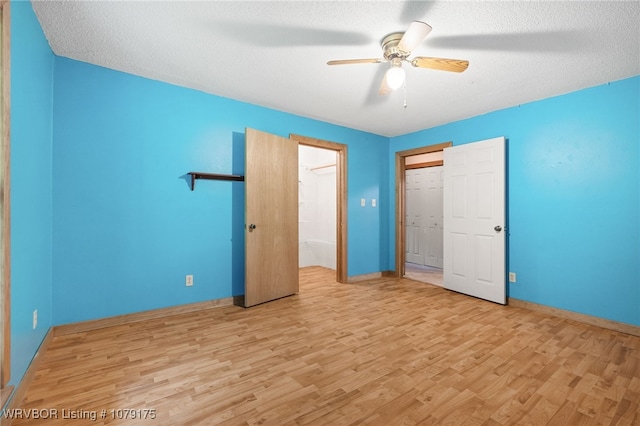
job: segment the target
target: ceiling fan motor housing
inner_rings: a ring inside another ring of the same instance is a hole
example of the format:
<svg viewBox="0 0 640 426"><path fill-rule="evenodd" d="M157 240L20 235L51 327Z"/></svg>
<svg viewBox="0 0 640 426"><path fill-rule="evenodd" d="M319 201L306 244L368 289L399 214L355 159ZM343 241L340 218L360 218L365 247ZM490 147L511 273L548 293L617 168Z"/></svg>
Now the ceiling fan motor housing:
<svg viewBox="0 0 640 426"><path fill-rule="evenodd" d="M405 60L410 54L410 52L406 52L399 49L398 45L404 34L403 32L395 32L397 33L392 33L384 37L381 42L381 46L383 51L384 58L388 61L393 61L393 59L398 58L401 60Z"/></svg>

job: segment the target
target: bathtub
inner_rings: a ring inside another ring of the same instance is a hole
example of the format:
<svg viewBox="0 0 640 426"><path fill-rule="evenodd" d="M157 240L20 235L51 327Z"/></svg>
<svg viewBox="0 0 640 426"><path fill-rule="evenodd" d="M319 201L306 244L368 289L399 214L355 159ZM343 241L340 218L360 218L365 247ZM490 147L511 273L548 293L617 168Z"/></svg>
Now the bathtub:
<svg viewBox="0 0 640 426"><path fill-rule="evenodd" d="M321 266L335 270L336 268L336 243L334 242L319 240L310 239L299 242L299 267L314 266Z"/></svg>

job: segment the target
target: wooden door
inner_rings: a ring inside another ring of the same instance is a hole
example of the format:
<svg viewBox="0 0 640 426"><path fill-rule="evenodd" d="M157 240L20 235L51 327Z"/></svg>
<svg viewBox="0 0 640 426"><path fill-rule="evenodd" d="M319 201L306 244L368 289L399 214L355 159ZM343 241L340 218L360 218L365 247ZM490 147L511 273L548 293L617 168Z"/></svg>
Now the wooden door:
<svg viewBox="0 0 640 426"><path fill-rule="evenodd" d="M421 215L421 199L423 194L421 180L421 169L406 170L405 189L406 194L405 197L406 202L405 217L405 239L406 243L405 248L406 249L405 258L407 262L424 265L424 256L422 248L421 239L422 218Z"/></svg>
<svg viewBox="0 0 640 426"><path fill-rule="evenodd" d="M444 287L456 291L502 304L506 304L505 229L505 144L504 137L446 148L444 154Z"/></svg>
<svg viewBox="0 0 640 426"><path fill-rule="evenodd" d="M293 140L246 128L245 207L245 285L244 306L248 307L294 294L299 291L298 270L298 143Z"/></svg>

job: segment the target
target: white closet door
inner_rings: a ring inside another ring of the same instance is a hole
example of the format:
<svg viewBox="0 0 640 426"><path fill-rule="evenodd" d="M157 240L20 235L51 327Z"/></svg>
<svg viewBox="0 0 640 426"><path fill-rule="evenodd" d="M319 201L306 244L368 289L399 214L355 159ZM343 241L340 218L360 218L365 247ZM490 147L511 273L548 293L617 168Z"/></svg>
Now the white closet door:
<svg viewBox="0 0 640 426"><path fill-rule="evenodd" d="M439 268L443 268L443 166L423 168L425 194L422 211L425 211L424 241L424 265Z"/></svg>
<svg viewBox="0 0 640 426"><path fill-rule="evenodd" d="M410 263L423 264L424 260L424 255L422 250L421 237L422 218L421 213L421 207L422 189L420 169L414 169L405 171L405 260Z"/></svg>

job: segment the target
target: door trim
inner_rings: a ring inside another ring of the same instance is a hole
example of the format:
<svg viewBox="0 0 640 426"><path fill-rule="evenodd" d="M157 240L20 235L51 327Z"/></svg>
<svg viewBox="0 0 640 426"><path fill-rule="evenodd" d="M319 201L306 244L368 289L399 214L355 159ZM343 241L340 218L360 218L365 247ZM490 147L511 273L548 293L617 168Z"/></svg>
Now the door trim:
<svg viewBox="0 0 640 426"><path fill-rule="evenodd" d="M296 134L290 134L290 139L297 141L299 145L303 145L336 151L336 172L337 198L336 202L337 212L336 223L337 227L336 244L336 281L340 283L348 283L347 240L347 145L339 143L308 137Z"/></svg>
<svg viewBox="0 0 640 426"><path fill-rule="evenodd" d="M396 172L395 177L396 207L395 230L395 276L402 278L405 274L405 252L406 240L404 226L405 202L405 189L406 185L405 178L406 167L405 162L406 157L416 155L442 151L446 148L452 146L452 142L445 142L443 143L427 146L396 152L395 161L395 168Z"/></svg>
<svg viewBox="0 0 640 426"><path fill-rule="evenodd" d="M11 331L10 320L10 266L11 262L10 249L10 46L10 2L6 0L1 0L0 5L1 32L1 84L0 100L2 104L0 109L2 122L1 126L0 145L2 161L0 165L2 198L0 207L2 210L0 223L2 238L0 249L0 271L2 284L0 288L0 314L2 318L2 330L0 330L0 390L6 387L10 378L10 352L11 340L10 335ZM1 392L2 398L0 402L4 404L4 398L8 393L5 388L5 392Z"/></svg>

